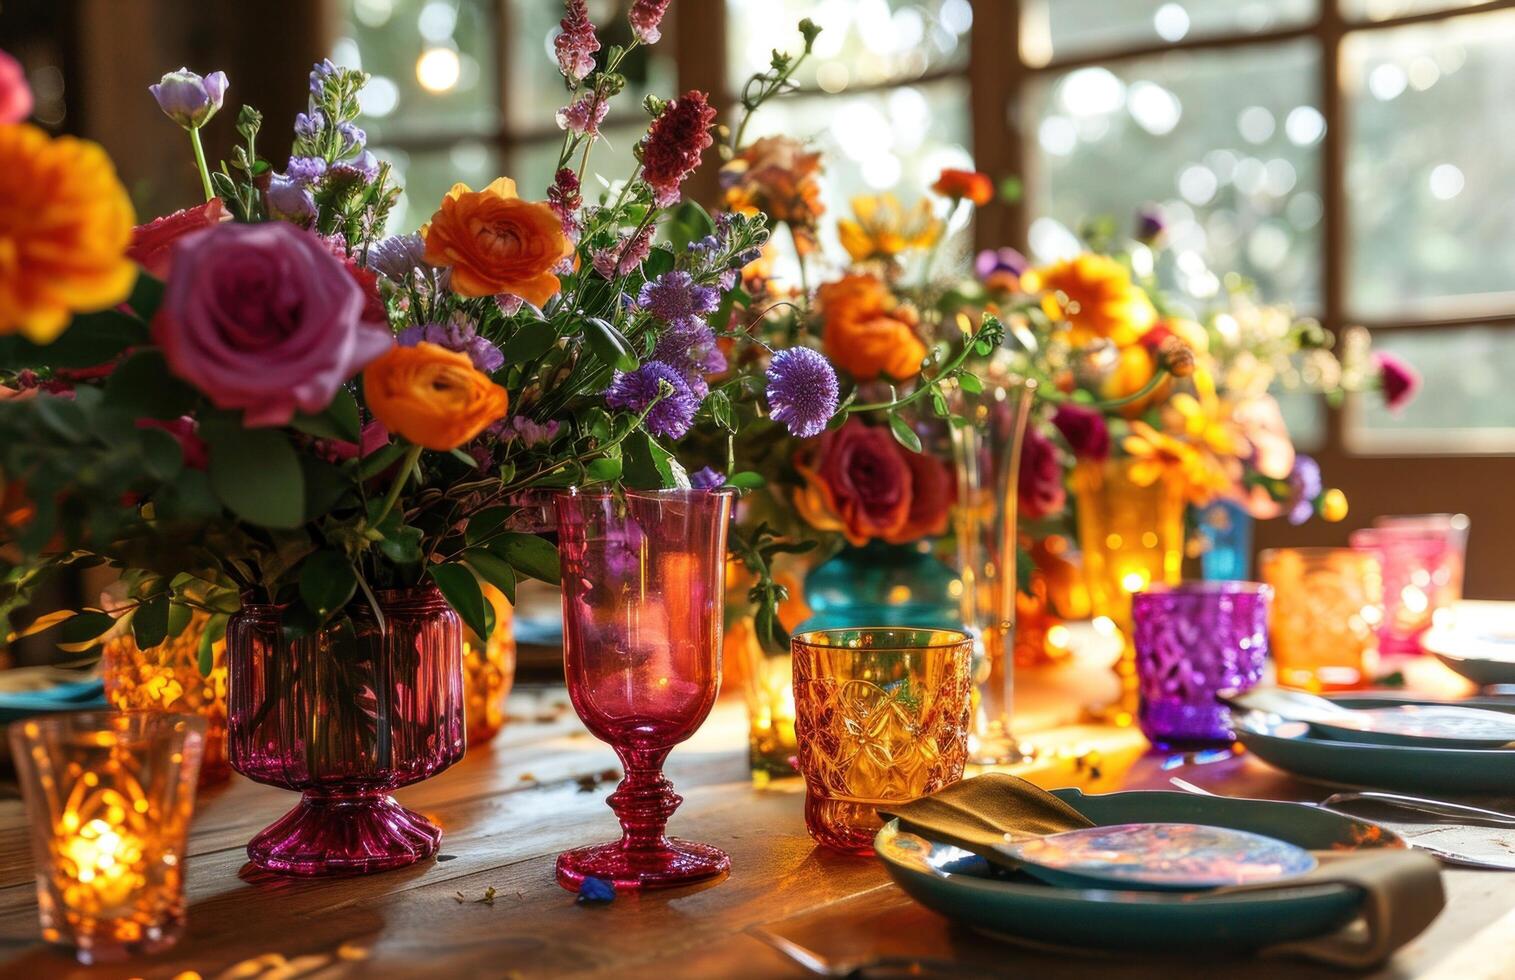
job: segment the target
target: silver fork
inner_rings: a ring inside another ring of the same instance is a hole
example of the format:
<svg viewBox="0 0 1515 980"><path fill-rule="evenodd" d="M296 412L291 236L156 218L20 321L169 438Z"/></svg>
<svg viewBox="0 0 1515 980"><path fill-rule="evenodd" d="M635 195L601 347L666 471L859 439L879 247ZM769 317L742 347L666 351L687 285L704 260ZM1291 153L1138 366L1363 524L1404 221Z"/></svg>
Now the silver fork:
<svg viewBox="0 0 1515 980"><path fill-rule="evenodd" d="M1351 817L1334 806L1360 800L1379 803L1433 816L1452 818L1453 822L1464 823L1469 819L1502 827L1515 827L1515 815L1456 803L1374 791L1350 791L1332 794L1320 802L1287 801ZM1407 844L1432 854L1448 864L1496 870L1515 870L1515 862L1502 862L1448 850L1412 839L1406 838ZM1175 775L1169 780L1172 785L1188 793L1212 797L1217 795Z"/></svg>
<svg viewBox="0 0 1515 980"><path fill-rule="evenodd" d="M850 980L884 980L888 978L927 978L931 980L977 980L991 975L949 960L911 957L882 957L869 960L830 959L798 943L761 928L754 927L746 931L778 950L797 964L815 975Z"/></svg>

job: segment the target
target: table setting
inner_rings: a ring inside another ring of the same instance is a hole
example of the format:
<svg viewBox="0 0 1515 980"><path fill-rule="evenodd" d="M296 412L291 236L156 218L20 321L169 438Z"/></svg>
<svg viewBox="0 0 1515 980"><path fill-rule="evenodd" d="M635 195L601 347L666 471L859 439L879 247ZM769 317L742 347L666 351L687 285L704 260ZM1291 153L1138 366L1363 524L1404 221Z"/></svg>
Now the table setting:
<svg viewBox="0 0 1515 980"><path fill-rule="evenodd" d="M504 175L455 183L435 201L368 139L388 82L352 60L321 58L301 84L304 111L282 120L229 105L225 71L171 70L136 94L165 117L196 204L157 217L139 215L106 147L44 126L24 77L0 70L0 968L7 976L237 978L495 976L1500 976L1515 961L1515 603L1464 599L1468 548L1498 548L1459 513L1360 513L1295 443L1280 398L1401 411L1423 379L1358 326L1331 330L1228 275L1202 297L1173 287L1186 253L1151 207L1122 235L1112 222L1033 262L1009 244L964 253L953 235L1018 193L1006 176L950 165L896 177L849 201L849 213L820 192L828 161L772 104L796 93L826 30L810 18L748 79L733 106L697 90L622 98L639 131L613 180L593 168L610 164L611 106L660 39L669 0L602 6L567 0L542 66L566 103L549 118L560 140L542 187Z"/></svg>

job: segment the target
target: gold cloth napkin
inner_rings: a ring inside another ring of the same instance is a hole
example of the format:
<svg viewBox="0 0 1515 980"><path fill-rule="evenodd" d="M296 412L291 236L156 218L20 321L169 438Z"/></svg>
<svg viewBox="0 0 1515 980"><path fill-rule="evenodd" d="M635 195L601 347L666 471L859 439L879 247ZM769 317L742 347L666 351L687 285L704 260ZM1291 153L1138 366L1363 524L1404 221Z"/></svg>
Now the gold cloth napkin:
<svg viewBox="0 0 1515 980"><path fill-rule="evenodd" d="M1364 898L1358 919L1335 934L1269 947L1264 955L1298 955L1339 966L1358 968L1374 967L1422 932L1446 904L1437 860L1422 852L1404 849L1372 849L1355 852L1318 853L1319 867L1306 874L1278 881L1217 889L1204 894L1225 895L1339 883L1362 891ZM1014 859L996 849L1007 833L1020 837L1038 836L1094 826L1093 822L1059 798L1021 778L1003 773L988 773L958 783L909 803L878 808L884 817L897 817L904 829L969 850L1000 866L1017 869Z"/></svg>

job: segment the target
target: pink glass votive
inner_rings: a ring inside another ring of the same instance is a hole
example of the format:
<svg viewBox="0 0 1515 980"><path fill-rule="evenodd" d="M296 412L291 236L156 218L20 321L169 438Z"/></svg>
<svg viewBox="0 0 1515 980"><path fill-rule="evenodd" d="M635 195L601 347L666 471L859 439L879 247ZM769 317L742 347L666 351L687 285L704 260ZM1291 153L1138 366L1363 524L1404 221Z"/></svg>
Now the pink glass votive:
<svg viewBox="0 0 1515 980"><path fill-rule="evenodd" d="M1419 515L1380 518L1374 527L1353 532L1349 540L1354 549L1377 557L1382 568L1384 616L1379 629L1380 651L1386 653L1418 653L1420 637L1433 623L1439 610L1448 609L1461 598L1468 524L1464 515Z"/></svg>

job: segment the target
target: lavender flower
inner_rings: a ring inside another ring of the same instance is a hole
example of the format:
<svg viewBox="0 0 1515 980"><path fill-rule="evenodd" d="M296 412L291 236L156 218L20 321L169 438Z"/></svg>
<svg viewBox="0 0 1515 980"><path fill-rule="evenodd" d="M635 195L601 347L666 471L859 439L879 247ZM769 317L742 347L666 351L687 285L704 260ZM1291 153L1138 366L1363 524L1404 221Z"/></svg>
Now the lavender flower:
<svg viewBox="0 0 1515 980"><path fill-rule="evenodd" d="M290 156L285 172L290 179L304 185L309 185L314 183L324 175L327 169L326 161L320 157L308 156Z"/></svg>
<svg viewBox="0 0 1515 980"><path fill-rule="evenodd" d="M802 439L821 434L839 407L839 383L833 367L822 354L810 348L796 347L780 351L774 355L768 369L766 393L772 418L785 424L791 434Z"/></svg>
<svg viewBox="0 0 1515 980"><path fill-rule="evenodd" d="M337 157L342 158L357 155L363 151L366 145L366 133L353 123L344 121L338 124L337 130L341 141L341 146Z"/></svg>
<svg viewBox="0 0 1515 980"><path fill-rule="evenodd" d="M560 21L561 32L553 41L561 73L576 84L592 72L595 66L594 54L601 48L588 14L586 0L565 0L566 16Z"/></svg>
<svg viewBox="0 0 1515 980"><path fill-rule="evenodd" d="M565 129L580 135L598 136L600 123L604 120L609 108L608 101L599 97L597 93L582 97L556 113L556 122L560 129Z"/></svg>
<svg viewBox="0 0 1515 980"><path fill-rule="evenodd" d="M310 93L318 98L323 95L326 81L340 70L338 66L327 57L314 64L309 76Z"/></svg>
<svg viewBox="0 0 1515 980"><path fill-rule="evenodd" d="M556 437L561 427L559 421L551 420L544 423L537 423L522 416L513 416L490 425L486 431L504 443L518 438L526 448L533 448L550 444Z"/></svg>
<svg viewBox="0 0 1515 980"><path fill-rule="evenodd" d="M452 322L445 324L434 323L410 326L399 334L397 341L400 346L409 347L424 342L434 343L449 350L468 354L475 368L489 375L504 365L504 354L491 342L477 334L473 324Z"/></svg>
<svg viewBox="0 0 1515 980"><path fill-rule="evenodd" d="M357 157L347 160L340 160L332 165L328 171L333 179L340 181L370 183L378 177L379 162L372 152L364 150Z"/></svg>
<svg viewBox="0 0 1515 980"><path fill-rule="evenodd" d="M403 283L411 273L426 268L423 259L425 243L419 234L388 236L370 245L367 260L368 266L386 278L397 283Z"/></svg>
<svg viewBox="0 0 1515 980"><path fill-rule="evenodd" d="M716 310L720 303L720 292L713 287L697 284L689 272L675 269L644 284L637 298L637 305L675 329L688 329L702 322L703 317Z"/></svg>
<svg viewBox="0 0 1515 980"><path fill-rule="evenodd" d="M677 439L685 435L691 426L701 399L694 393L682 375L672 366L656 361L648 361L632 372L618 372L605 394L606 403L611 407L639 414L647 410L644 426L654 435ZM661 385L665 381L673 391L659 400Z"/></svg>
<svg viewBox="0 0 1515 980"><path fill-rule="evenodd" d="M1306 523L1315 513L1315 501L1323 492L1322 474L1318 463L1309 455L1297 454L1295 460L1294 467L1288 479L1290 498L1288 518L1291 523L1297 525Z"/></svg>
<svg viewBox="0 0 1515 980"><path fill-rule="evenodd" d="M195 130L201 127L221 108L229 82L224 72L217 71L203 77L183 67L177 71L163 75L159 83L149 86L149 90L163 112L186 130Z"/></svg>
<svg viewBox="0 0 1515 980"><path fill-rule="evenodd" d="M628 17L634 36L644 44L656 44L661 38L660 25L671 0L635 0Z"/></svg>
<svg viewBox="0 0 1515 980"><path fill-rule="evenodd" d="M305 140L313 140L325 129L326 121L323 113L318 109L312 109L309 114L305 113L297 113L294 129L296 136Z"/></svg>
<svg viewBox="0 0 1515 980"><path fill-rule="evenodd" d="M641 559L646 537L639 524L634 518L626 516L623 523L607 521L605 552L606 569L612 577L622 579L630 577L641 567Z"/></svg>
<svg viewBox="0 0 1515 980"><path fill-rule="evenodd" d="M268 211L271 217L308 228L316 216L316 206L313 194L305 185L284 175L274 174L265 194Z"/></svg>
<svg viewBox="0 0 1515 980"><path fill-rule="evenodd" d="M716 489L724 484L726 478L724 474L708 466L690 474L690 484L693 489L706 490Z"/></svg>

